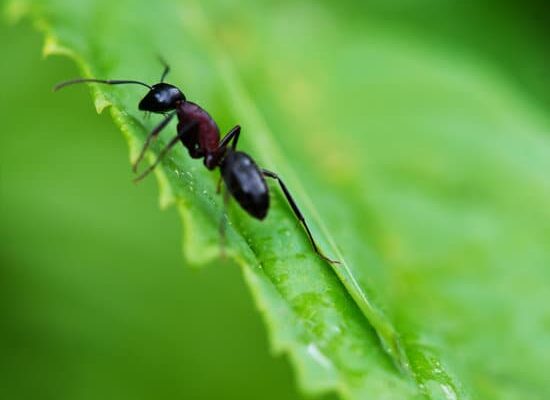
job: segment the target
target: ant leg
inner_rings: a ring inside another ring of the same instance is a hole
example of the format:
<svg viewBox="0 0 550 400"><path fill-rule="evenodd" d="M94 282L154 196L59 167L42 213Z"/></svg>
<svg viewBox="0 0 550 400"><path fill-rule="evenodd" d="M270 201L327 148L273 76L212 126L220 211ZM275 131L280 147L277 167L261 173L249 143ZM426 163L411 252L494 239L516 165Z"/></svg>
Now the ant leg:
<svg viewBox="0 0 550 400"><path fill-rule="evenodd" d="M229 199L229 192L226 188L223 194L223 212L219 227L220 240L221 256L225 258L226 236L227 213L227 206ZM219 189L222 189L220 183Z"/></svg>
<svg viewBox="0 0 550 400"><path fill-rule="evenodd" d="M153 171L155 167L159 164L172 147L178 143L187 133L198 124L194 121L187 125L174 137L170 141L160 152L158 156L156 161L150 166L141 174L137 178L133 179L135 184L144 178L151 172Z"/></svg>
<svg viewBox="0 0 550 400"><path fill-rule="evenodd" d="M229 131L224 137L221 141L218 147L218 149L222 149L226 147L231 141L233 150L235 150L239 138L241 127L237 125Z"/></svg>
<svg viewBox="0 0 550 400"><path fill-rule="evenodd" d="M164 69L160 79L160 83L162 83L169 72L170 71L170 67L167 63L163 58L159 56L159 60L164 67Z"/></svg>
<svg viewBox="0 0 550 400"><path fill-rule="evenodd" d="M220 174L220 176L217 183L216 188L216 193L219 194L221 193L223 177Z"/></svg>
<svg viewBox="0 0 550 400"><path fill-rule="evenodd" d="M235 149L237 144L240 133L241 127L237 125L229 131L222 139L219 144L216 152L218 155L222 153L226 147L227 147L228 143L232 141L232 146L233 150ZM223 178L220 175L216 188L216 193L220 195Z"/></svg>
<svg viewBox="0 0 550 400"><path fill-rule="evenodd" d="M284 194L296 217L302 225L306 232L314 250L320 258L330 263L339 264L341 261L333 260L324 255L316 243L305 219L285 184L277 174L268 170L262 169L262 172L264 176L277 180Z"/></svg>
<svg viewBox="0 0 550 400"><path fill-rule="evenodd" d="M144 156L146 151L153 139L157 137L161 130L165 128L168 123L169 123L176 113L177 112L173 111L162 121L153 129L146 139L141 151L135 162L132 164L132 169L134 173L137 171L138 164L140 163Z"/></svg>
<svg viewBox="0 0 550 400"><path fill-rule="evenodd" d="M233 150L235 150L238 140L240 134L241 126L237 125L229 131L222 139L219 143L217 149L213 153L216 165L220 163L222 158L225 156L227 147L230 143ZM219 189L221 181L221 177L217 187L217 193L219 193Z"/></svg>

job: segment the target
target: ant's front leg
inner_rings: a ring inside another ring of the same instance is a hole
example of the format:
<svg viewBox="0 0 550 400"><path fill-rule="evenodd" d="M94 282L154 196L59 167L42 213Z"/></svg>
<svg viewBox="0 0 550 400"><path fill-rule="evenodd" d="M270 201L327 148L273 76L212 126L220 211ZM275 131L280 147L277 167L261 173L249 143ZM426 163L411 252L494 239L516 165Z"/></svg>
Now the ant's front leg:
<svg viewBox="0 0 550 400"><path fill-rule="evenodd" d="M133 164L132 169L134 173L137 171L138 165L144 157L145 153L153 139L155 139L159 134L166 126L172 119L176 115L176 111L173 111L166 116L165 119L160 122L151 132L146 139L141 151L137 159Z"/></svg>
<svg viewBox="0 0 550 400"><path fill-rule="evenodd" d="M192 121L187 125L174 137L170 141L160 152L155 162L141 174L136 178L134 180L136 183L141 180L149 174L162 160L171 148L179 142L184 136L188 134L188 132L197 126L197 121Z"/></svg>
<svg viewBox="0 0 550 400"><path fill-rule="evenodd" d="M304 217L291 194L285 184L277 174L262 168L262 172L264 176L277 180L285 196L287 201L291 207L296 217L304 228L306 232L314 250L320 258L330 263L336 264L340 264L340 261L331 259L326 256L321 250L318 246L314 238Z"/></svg>

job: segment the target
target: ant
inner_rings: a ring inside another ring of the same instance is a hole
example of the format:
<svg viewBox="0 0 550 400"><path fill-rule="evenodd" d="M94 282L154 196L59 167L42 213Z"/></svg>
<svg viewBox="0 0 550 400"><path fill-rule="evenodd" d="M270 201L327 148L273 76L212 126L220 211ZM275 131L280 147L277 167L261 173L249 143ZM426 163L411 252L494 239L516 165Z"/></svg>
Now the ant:
<svg viewBox="0 0 550 400"><path fill-rule="evenodd" d="M132 167L134 174L151 143L176 115L178 119L177 133L160 152L155 162L133 180L137 183L151 173L170 150L180 141L186 148L193 159L201 159L208 170L220 169L221 175L218 187L220 193L222 178L231 194L245 211L258 220L262 220L266 217L269 207L269 190L264 177L272 178L277 181L298 221L302 224L315 251L320 258L331 263L341 263L325 256L316 243L304 217L284 182L276 173L259 167L249 155L236 149L241 129L239 125L234 126L220 141L220 131L215 121L205 110L195 103L188 101L182 91L175 86L163 82L171 68L161 59L164 68L160 81L152 86L136 80L109 80L90 78L81 78L62 82L54 87L54 91L70 85L81 83L96 83L112 85L135 84L147 87L149 91L138 104L139 110L149 113L163 114L164 118L149 134L138 157ZM225 232L223 223L220 228L223 239ZM227 191L224 197L224 205L229 200Z"/></svg>

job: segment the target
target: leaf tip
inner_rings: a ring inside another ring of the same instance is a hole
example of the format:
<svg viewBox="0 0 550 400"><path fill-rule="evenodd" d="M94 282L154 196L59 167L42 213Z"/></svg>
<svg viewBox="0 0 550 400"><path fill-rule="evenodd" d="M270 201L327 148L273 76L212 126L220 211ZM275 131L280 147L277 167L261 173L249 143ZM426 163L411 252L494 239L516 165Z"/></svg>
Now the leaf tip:
<svg viewBox="0 0 550 400"><path fill-rule="evenodd" d="M58 40L55 36L51 34L47 34L44 43L43 47L42 52L43 57L45 58L51 55L63 55L74 58L74 54L73 51L61 45Z"/></svg>
<svg viewBox="0 0 550 400"><path fill-rule="evenodd" d="M94 98L94 105L97 113L100 114L107 108L111 106L112 104L101 92L97 91L96 92Z"/></svg>

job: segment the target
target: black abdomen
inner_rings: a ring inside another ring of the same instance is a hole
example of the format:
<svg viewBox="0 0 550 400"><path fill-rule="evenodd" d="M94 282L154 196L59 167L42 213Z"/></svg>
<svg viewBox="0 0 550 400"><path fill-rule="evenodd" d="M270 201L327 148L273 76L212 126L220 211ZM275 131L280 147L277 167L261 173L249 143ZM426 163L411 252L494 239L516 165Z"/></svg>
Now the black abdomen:
<svg viewBox="0 0 550 400"><path fill-rule="evenodd" d="M261 220L266 217L269 206L269 191L261 171L252 159L246 154L242 152L236 152L229 150L220 166L223 179L229 191L241 206L251 215L256 218Z"/></svg>

